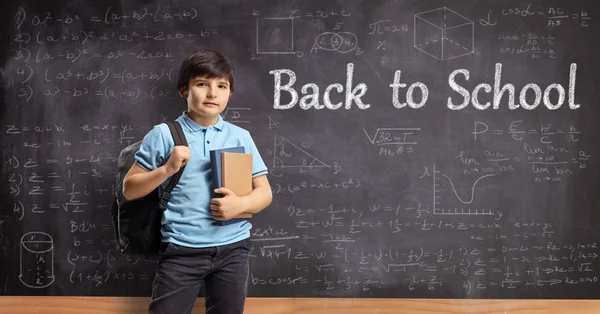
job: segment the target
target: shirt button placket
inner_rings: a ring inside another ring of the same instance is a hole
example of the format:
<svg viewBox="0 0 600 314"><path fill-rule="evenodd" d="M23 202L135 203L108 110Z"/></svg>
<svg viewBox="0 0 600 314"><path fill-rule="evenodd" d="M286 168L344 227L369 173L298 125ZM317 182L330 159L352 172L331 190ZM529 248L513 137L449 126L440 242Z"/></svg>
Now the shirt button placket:
<svg viewBox="0 0 600 314"><path fill-rule="evenodd" d="M205 141L203 145L204 149L204 154L206 157L208 151L207 144L208 144L211 142L205 139L207 139L207 129L203 129L202 131L203 133L203 137L204 141Z"/></svg>

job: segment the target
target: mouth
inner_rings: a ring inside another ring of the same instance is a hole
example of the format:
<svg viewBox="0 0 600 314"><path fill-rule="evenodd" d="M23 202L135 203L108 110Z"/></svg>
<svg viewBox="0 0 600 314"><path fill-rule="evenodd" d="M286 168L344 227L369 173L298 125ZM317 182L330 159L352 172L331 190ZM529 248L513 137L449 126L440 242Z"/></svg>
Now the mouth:
<svg viewBox="0 0 600 314"><path fill-rule="evenodd" d="M216 107L219 106L215 103L211 102L204 102L203 104L206 106L212 107Z"/></svg>

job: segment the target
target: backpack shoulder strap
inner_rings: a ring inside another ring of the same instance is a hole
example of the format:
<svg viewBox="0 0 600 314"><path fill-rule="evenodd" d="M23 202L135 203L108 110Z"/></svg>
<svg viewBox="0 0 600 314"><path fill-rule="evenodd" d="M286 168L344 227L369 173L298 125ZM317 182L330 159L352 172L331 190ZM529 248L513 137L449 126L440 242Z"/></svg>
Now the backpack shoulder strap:
<svg viewBox="0 0 600 314"><path fill-rule="evenodd" d="M184 164L177 173L173 175L169 183L164 191L161 196L160 207L162 211L166 210L167 203L170 199L172 190L176 186L179 181L185 166ZM186 138L180 123L178 122L169 121L167 123L175 144L173 145L177 146L181 145L186 147L188 144Z"/></svg>
<svg viewBox="0 0 600 314"><path fill-rule="evenodd" d="M188 144L184 133L182 127L180 123L176 121L171 121L167 122L167 126L168 125L176 147L178 145L188 146Z"/></svg>

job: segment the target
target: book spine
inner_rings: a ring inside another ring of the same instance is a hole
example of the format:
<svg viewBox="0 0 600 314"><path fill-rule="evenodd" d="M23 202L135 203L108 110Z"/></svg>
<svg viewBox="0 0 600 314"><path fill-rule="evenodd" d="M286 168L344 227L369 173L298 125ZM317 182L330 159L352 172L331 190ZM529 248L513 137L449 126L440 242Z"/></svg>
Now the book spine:
<svg viewBox="0 0 600 314"><path fill-rule="evenodd" d="M219 166L220 166L218 161L217 158L221 159L219 155L214 152L211 152L210 160L211 160L212 181L213 185L213 189L215 189L221 187L219 172L220 172Z"/></svg>

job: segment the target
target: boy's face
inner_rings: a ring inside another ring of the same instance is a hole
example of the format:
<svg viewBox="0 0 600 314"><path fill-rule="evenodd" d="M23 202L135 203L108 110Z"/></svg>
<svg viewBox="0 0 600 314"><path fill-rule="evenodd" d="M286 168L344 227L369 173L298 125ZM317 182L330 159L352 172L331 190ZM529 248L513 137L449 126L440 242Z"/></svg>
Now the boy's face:
<svg viewBox="0 0 600 314"><path fill-rule="evenodd" d="M219 114L224 111L231 96L230 85L228 78L208 78L201 76L190 79L187 90L182 88L178 91L182 97L186 98L188 106L188 113L191 118L197 122L201 122L201 124L210 125L216 123Z"/></svg>

